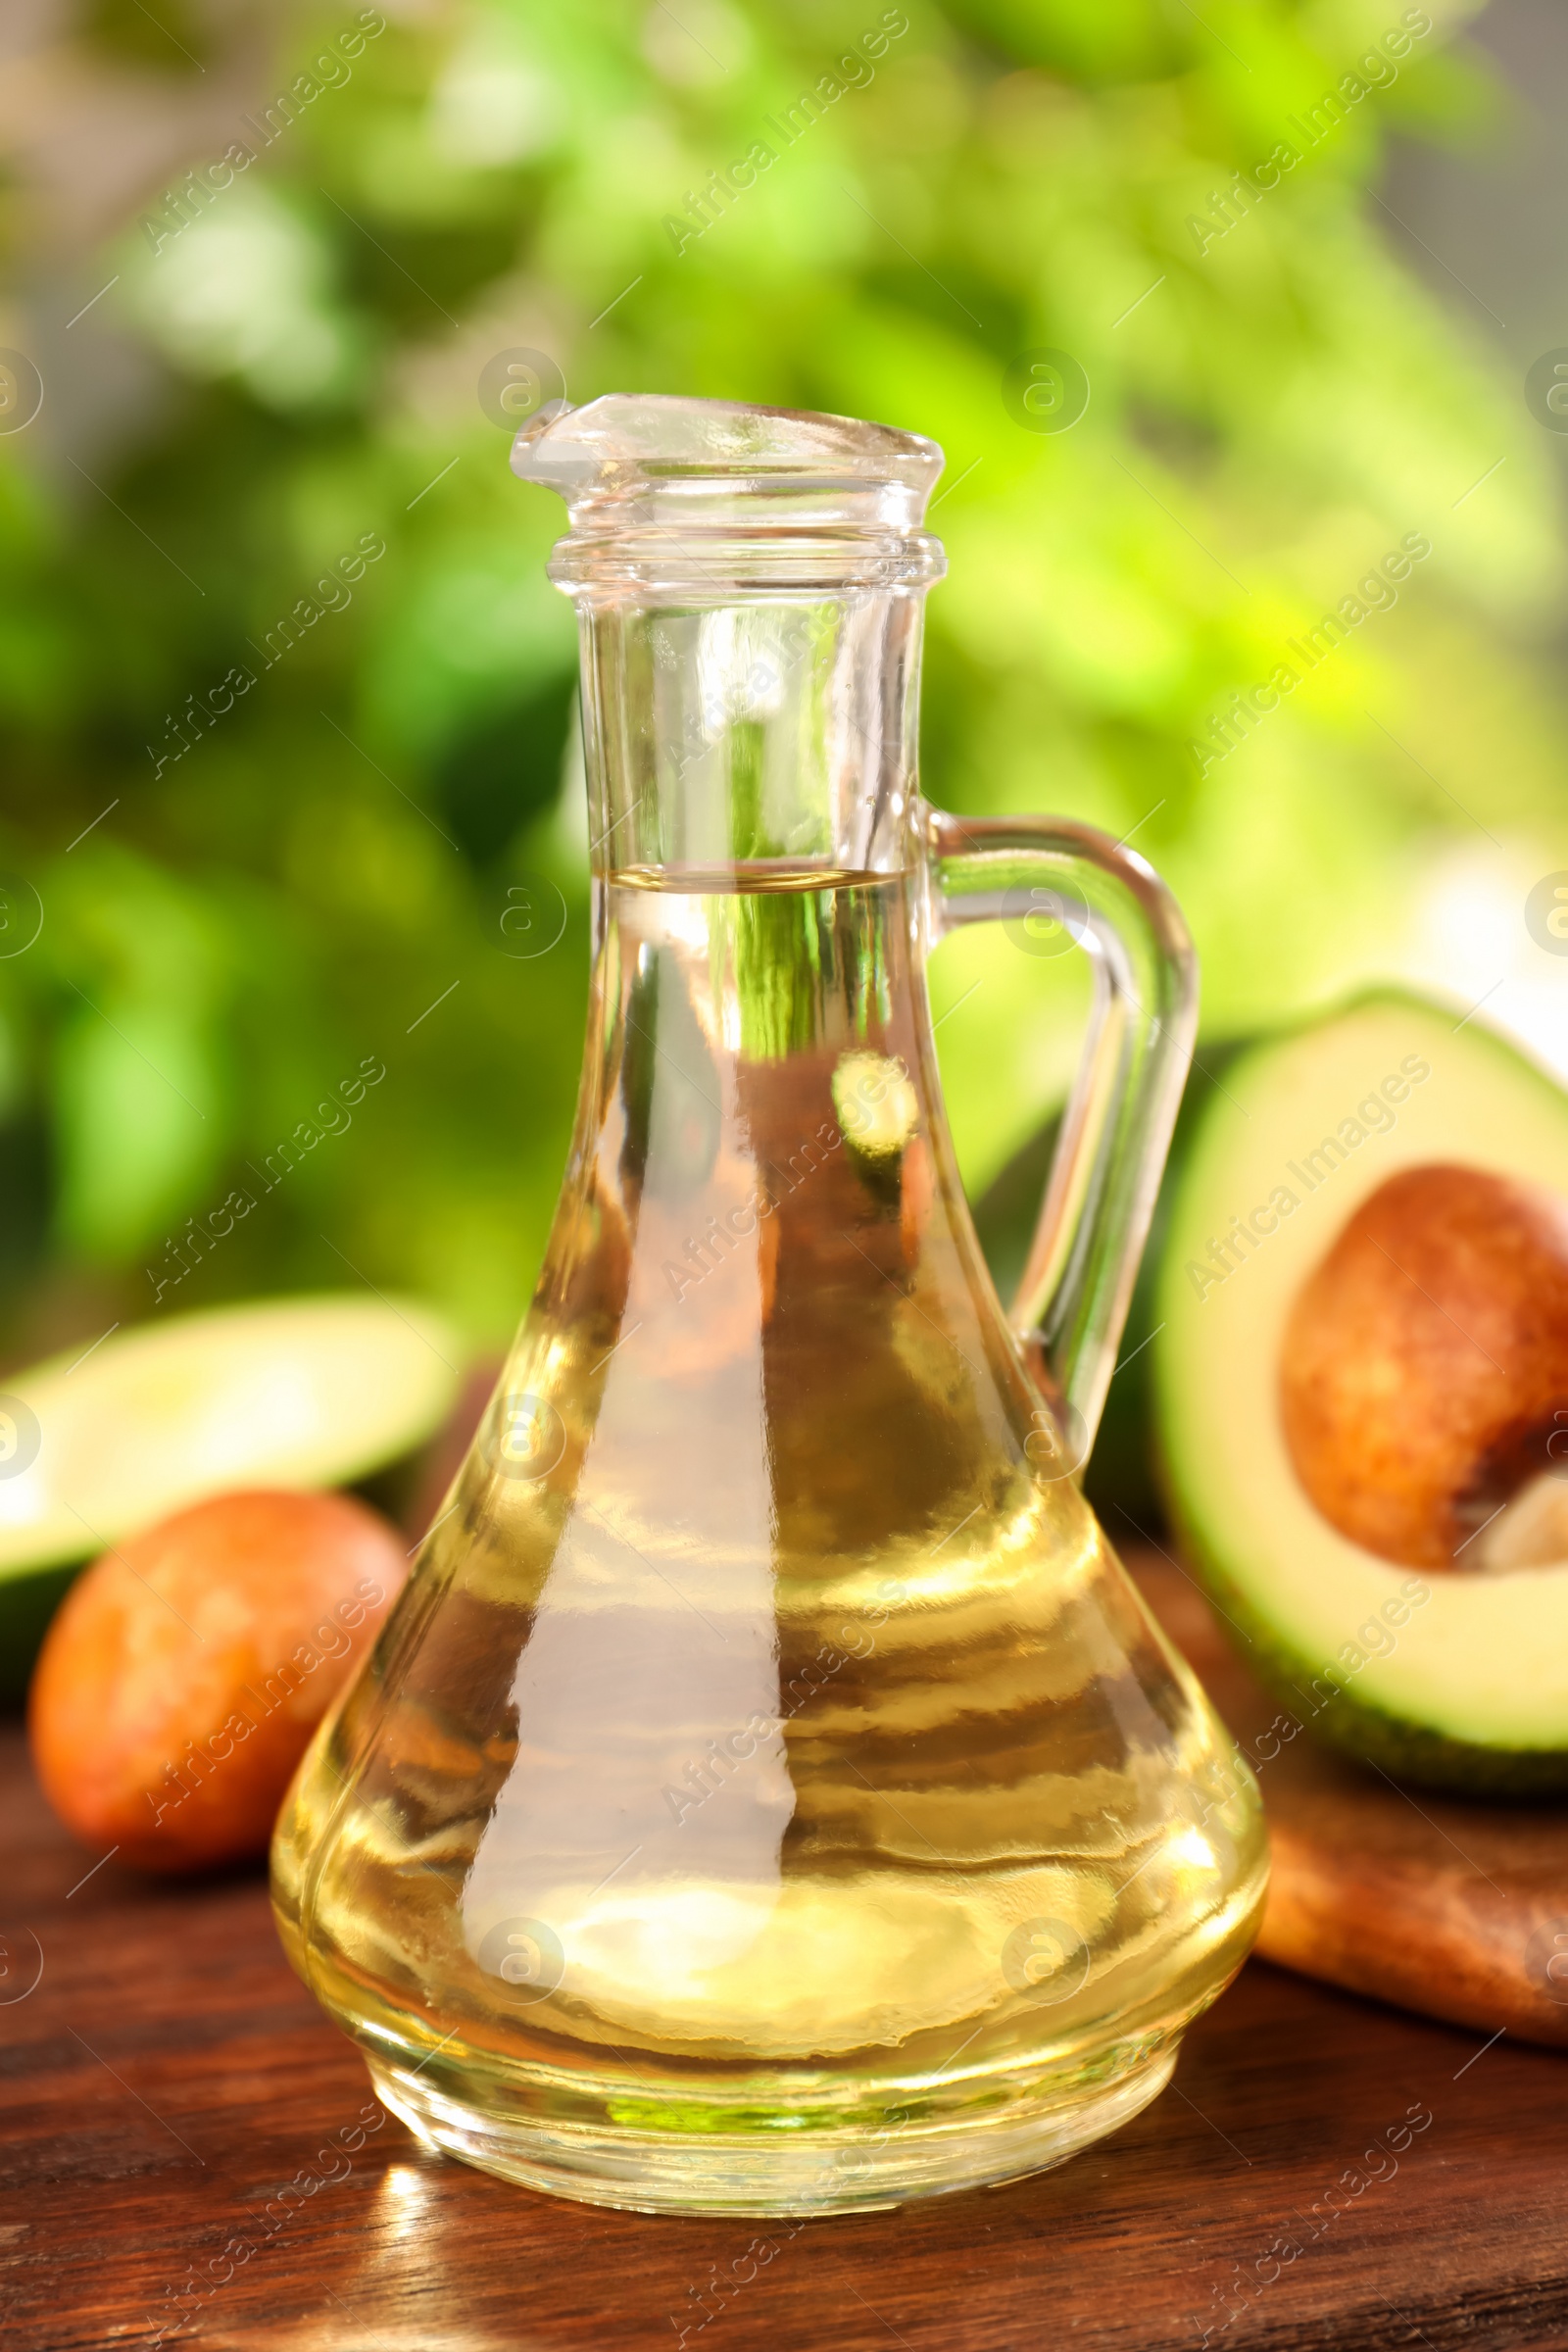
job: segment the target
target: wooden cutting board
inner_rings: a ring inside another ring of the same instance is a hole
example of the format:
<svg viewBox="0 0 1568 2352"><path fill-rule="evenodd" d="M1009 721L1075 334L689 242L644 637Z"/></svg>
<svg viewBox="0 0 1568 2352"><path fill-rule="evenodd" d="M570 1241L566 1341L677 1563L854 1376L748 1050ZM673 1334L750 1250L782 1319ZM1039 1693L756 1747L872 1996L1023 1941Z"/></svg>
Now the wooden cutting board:
<svg viewBox="0 0 1568 2352"><path fill-rule="evenodd" d="M1253 1679L1199 1588L1172 1559L1142 1547L1127 1556L1150 1606L1194 1667L1258 1778L1272 1839L1272 1885L1257 1949L1266 1958L1319 1979L1442 2019L1568 2047L1568 1808L1462 1802L1396 1783L1316 1743Z"/></svg>

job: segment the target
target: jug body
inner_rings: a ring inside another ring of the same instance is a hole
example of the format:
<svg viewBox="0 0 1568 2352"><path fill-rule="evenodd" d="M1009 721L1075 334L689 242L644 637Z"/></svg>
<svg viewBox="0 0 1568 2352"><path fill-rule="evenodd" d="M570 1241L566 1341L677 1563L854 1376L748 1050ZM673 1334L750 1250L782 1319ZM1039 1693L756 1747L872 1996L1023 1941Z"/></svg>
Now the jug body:
<svg viewBox="0 0 1568 2352"><path fill-rule="evenodd" d="M1254 1931L1265 1862L1256 1791L1197 1687L1147 1615L1077 1489L1070 1382L1044 1341L1033 1364L984 1272L943 1116L923 964L942 906L986 859L913 792L904 729L914 700L918 593L879 545L811 551L812 575L736 585L635 575L617 512L613 592L585 613L585 734L600 841L589 1036L572 1154L537 1292L467 1460L374 1653L304 1761L274 1841L274 1904L295 1966L366 2053L380 2097L429 2142L534 2187L651 2210L833 2211L1001 2179L1060 2160L1156 2094L1187 2024L1234 1974ZM1080 1094L1077 1181L1064 1177L1035 1271L1078 1368L1118 1319L1108 1255L1090 1247L1094 1217L1118 1215L1117 1102L1090 1076ZM734 518L723 513L698 542L710 574ZM662 575L687 556L642 549Z"/></svg>

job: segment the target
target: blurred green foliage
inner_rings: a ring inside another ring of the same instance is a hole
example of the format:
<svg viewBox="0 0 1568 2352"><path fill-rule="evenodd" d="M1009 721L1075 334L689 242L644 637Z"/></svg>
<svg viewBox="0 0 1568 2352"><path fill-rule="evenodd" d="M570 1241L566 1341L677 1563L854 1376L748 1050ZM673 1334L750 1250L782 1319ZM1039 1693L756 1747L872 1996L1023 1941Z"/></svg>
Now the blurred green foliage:
<svg viewBox="0 0 1568 2352"><path fill-rule="evenodd" d="M1210 1023L1228 1031L1283 1011L1389 955L1420 846L1443 832L1537 828L1562 800L1562 755L1534 639L1558 598L1561 562L1538 433L1482 344L1414 281L1371 194L1388 135L1473 136L1495 104L1447 9L1360 98L1343 77L1421 16L1393 1L965 0L889 10L803 0L475 1L410 14L355 44L353 6L295 21L239 140L261 151L267 91L296 93L264 152L183 210L153 185L102 258L117 281L55 363L89 370L128 337L153 364L154 393L122 431L81 447L49 420L0 440L0 705L6 783L0 861L42 901L37 943L0 962L0 1276L15 1296L50 1268L91 1267L135 1315L184 1220L205 1217L368 1056L387 1066L345 1131L327 1132L165 1303L360 1277L427 1291L492 1337L514 1324L536 1265L566 1152L587 963L586 837L570 766L573 626L543 573L560 510L507 473L507 441L476 397L485 362L514 346L547 352L575 401L614 388L690 392L865 415L936 435L950 454L937 514L952 572L931 603L922 760L931 798L973 810L1054 807L1136 837L1179 891L1203 951ZM1073 1045L1063 970L973 935L942 951L943 1062L970 1178L991 1172L1058 1092ZM1204 767L1191 750L1216 713L1411 530L1431 538L1433 559L1235 753ZM1026 431L1004 394L1008 365L1039 346L1068 350L1089 373L1092 401L1071 431ZM687 200L829 74L843 92L697 237ZM84 37L188 82L202 39L195 10L158 57L142 11L98 0ZM559 945L519 958L502 917L555 886L567 911ZM1290 139L1302 154L1263 197L1221 200ZM1311 108L1342 88L1343 120L1309 140Z"/></svg>

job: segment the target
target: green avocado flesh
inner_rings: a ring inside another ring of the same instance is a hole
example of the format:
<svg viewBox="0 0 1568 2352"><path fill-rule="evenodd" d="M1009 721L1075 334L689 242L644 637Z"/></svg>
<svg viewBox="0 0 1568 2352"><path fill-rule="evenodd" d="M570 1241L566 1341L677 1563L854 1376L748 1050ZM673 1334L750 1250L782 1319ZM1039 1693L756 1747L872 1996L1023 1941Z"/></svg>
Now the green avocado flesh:
<svg viewBox="0 0 1568 2352"><path fill-rule="evenodd" d="M169 1513L216 1493L248 1487L321 1488L361 1479L421 1444L444 1419L456 1392L461 1344L445 1321L413 1301L320 1295L185 1314L133 1328L12 1377L0 1403L0 1690L13 1695L21 1689L51 1611L80 1561Z"/></svg>
<svg viewBox="0 0 1568 2352"><path fill-rule="evenodd" d="M1568 1789L1568 1561L1499 1574L1418 1571L1390 1562L1341 1535L1319 1512L1298 1479L1281 1425L1280 1369L1286 1325L1298 1293L1364 1200L1402 1168L1454 1162L1568 1195L1568 1095L1501 1040L1438 1005L1393 991L1364 998L1323 1020L1244 1051L1210 1093L1174 1186L1154 1296L1153 1386L1156 1421L1171 1501L1190 1552L1255 1667L1300 1723L1398 1777L1481 1794L1531 1795Z"/></svg>

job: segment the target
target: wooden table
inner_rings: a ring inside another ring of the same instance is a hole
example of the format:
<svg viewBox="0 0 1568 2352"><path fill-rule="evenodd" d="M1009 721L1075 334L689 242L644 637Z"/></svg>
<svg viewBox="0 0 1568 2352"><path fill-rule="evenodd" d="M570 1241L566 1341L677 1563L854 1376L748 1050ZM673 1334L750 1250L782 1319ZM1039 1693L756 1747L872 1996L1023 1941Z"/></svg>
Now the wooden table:
<svg viewBox="0 0 1568 2352"><path fill-rule="evenodd" d="M192 1886L158 1886L77 1852L34 1790L18 1731L0 1736L4 2202L0 2204L0 2342L13 2352L86 2352L150 2343L181 2308L186 2326L164 2340L306 2352L557 2352L558 2347L766 2352L1054 2352L1059 2345L1146 2352L1209 2343L1317 2351L1428 2344L1436 2352L1568 2347L1568 2058L1403 2015L1255 1963L1188 2039L1173 2088L1123 2132L1053 2175L878 2215L796 2223L647 2219L542 2198L427 2155L371 2102L362 2064L283 1964L259 1869ZM1432 2118L1396 2156L1362 2157L1413 2109Z"/></svg>

